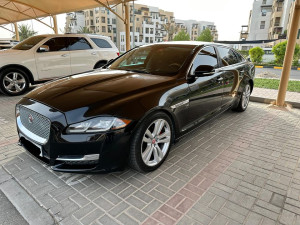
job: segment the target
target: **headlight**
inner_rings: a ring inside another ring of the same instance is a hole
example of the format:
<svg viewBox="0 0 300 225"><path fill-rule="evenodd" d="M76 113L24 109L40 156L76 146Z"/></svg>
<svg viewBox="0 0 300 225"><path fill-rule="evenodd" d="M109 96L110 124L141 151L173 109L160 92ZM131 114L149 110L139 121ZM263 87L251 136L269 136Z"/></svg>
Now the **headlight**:
<svg viewBox="0 0 300 225"><path fill-rule="evenodd" d="M100 117L74 124L70 125L65 132L70 133L90 133L101 132L110 130L114 130L126 127L131 121L129 120L121 119L113 117Z"/></svg>

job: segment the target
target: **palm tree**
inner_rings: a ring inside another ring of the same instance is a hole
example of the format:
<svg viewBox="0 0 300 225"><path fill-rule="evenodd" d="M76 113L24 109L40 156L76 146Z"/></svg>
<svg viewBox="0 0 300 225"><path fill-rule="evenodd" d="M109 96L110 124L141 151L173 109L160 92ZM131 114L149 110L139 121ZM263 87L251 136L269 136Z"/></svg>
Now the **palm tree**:
<svg viewBox="0 0 300 225"><path fill-rule="evenodd" d="M173 35L178 32L178 27L176 25L169 23L165 23L167 24L163 24L163 26L166 31L168 35L168 41L172 41L173 39Z"/></svg>
<svg viewBox="0 0 300 225"><path fill-rule="evenodd" d="M21 24L22 25L18 25L18 26L20 41L22 41L28 38L37 34L37 32L31 29L29 25ZM15 38L15 36L12 37Z"/></svg>
<svg viewBox="0 0 300 225"><path fill-rule="evenodd" d="M78 30L78 33L92 33L89 29L88 27L80 27L80 30Z"/></svg>

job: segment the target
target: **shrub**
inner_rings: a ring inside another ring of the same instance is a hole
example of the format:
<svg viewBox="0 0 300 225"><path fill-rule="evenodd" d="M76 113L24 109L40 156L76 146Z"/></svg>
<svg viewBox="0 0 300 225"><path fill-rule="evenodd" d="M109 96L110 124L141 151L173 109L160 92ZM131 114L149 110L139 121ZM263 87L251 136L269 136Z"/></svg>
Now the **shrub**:
<svg viewBox="0 0 300 225"><path fill-rule="evenodd" d="M273 47L272 52L275 54L276 62L280 64L283 64L284 59L286 51L287 41L285 41L280 43L279 43ZM295 48L293 62L295 64L297 64L300 56L300 47L297 43Z"/></svg>
<svg viewBox="0 0 300 225"><path fill-rule="evenodd" d="M259 63L261 63L263 58L264 53L263 49L259 47L256 47L249 50L250 57L252 62Z"/></svg>

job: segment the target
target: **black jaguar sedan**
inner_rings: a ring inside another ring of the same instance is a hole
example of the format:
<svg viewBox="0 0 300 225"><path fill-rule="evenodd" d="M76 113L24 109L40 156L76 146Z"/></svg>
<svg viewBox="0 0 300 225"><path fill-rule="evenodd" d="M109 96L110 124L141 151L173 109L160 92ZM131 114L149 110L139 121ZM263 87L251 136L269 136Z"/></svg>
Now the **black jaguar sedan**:
<svg viewBox="0 0 300 225"><path fill-rule="evenodd" d="M168 42L139 47L129 51L100 69L61 78L40 86L20 100L16 107L16 121L21 145L38 158L49 164L53 170L71 172L96 172L117 170L124 167L127 163L134 169L145 172L157 169L165 160L173 143L189 131L218 114L230 108L236 111L242 112L246 110L253 87L253 80L255 72L253 64L244 59L238 52L225 46L211 43L193 42Z"/></svg>

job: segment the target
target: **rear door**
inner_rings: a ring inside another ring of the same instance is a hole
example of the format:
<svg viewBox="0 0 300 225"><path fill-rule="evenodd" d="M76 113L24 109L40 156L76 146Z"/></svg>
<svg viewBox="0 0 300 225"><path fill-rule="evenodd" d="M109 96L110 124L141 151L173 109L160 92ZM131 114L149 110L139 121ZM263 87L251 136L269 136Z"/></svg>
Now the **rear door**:
<svg viewBox="0 0 300 225"><path fill-rule="evenodd" d="M70 54L68 50L68 41L66 37L55 37L50 39L40 46L35 53L36 66L38 71L39 79L45 79L62 76L69 75L71 74L70 59Z"/></svg>
<svg viewBox="0 0 300 225"><path fill-rule="evenodd" d="M99 59L96 52L92 47L90 43L83 37L69 37L69 47L71 58L71 70L72 74L74 74L92 70Z"/></svg>
<svg viewBox="0 0 300 225"><path fill-rule="evenodd" d="M240 59L235 52L230 48L219 46L217 47L221 63L221 68L219 68L223 71L224 87L223 92L224 90L223 96L222 105L228 105L232 104L235 99L236 92L240 82L244 74L244 64L241 57Z"/></svg>

